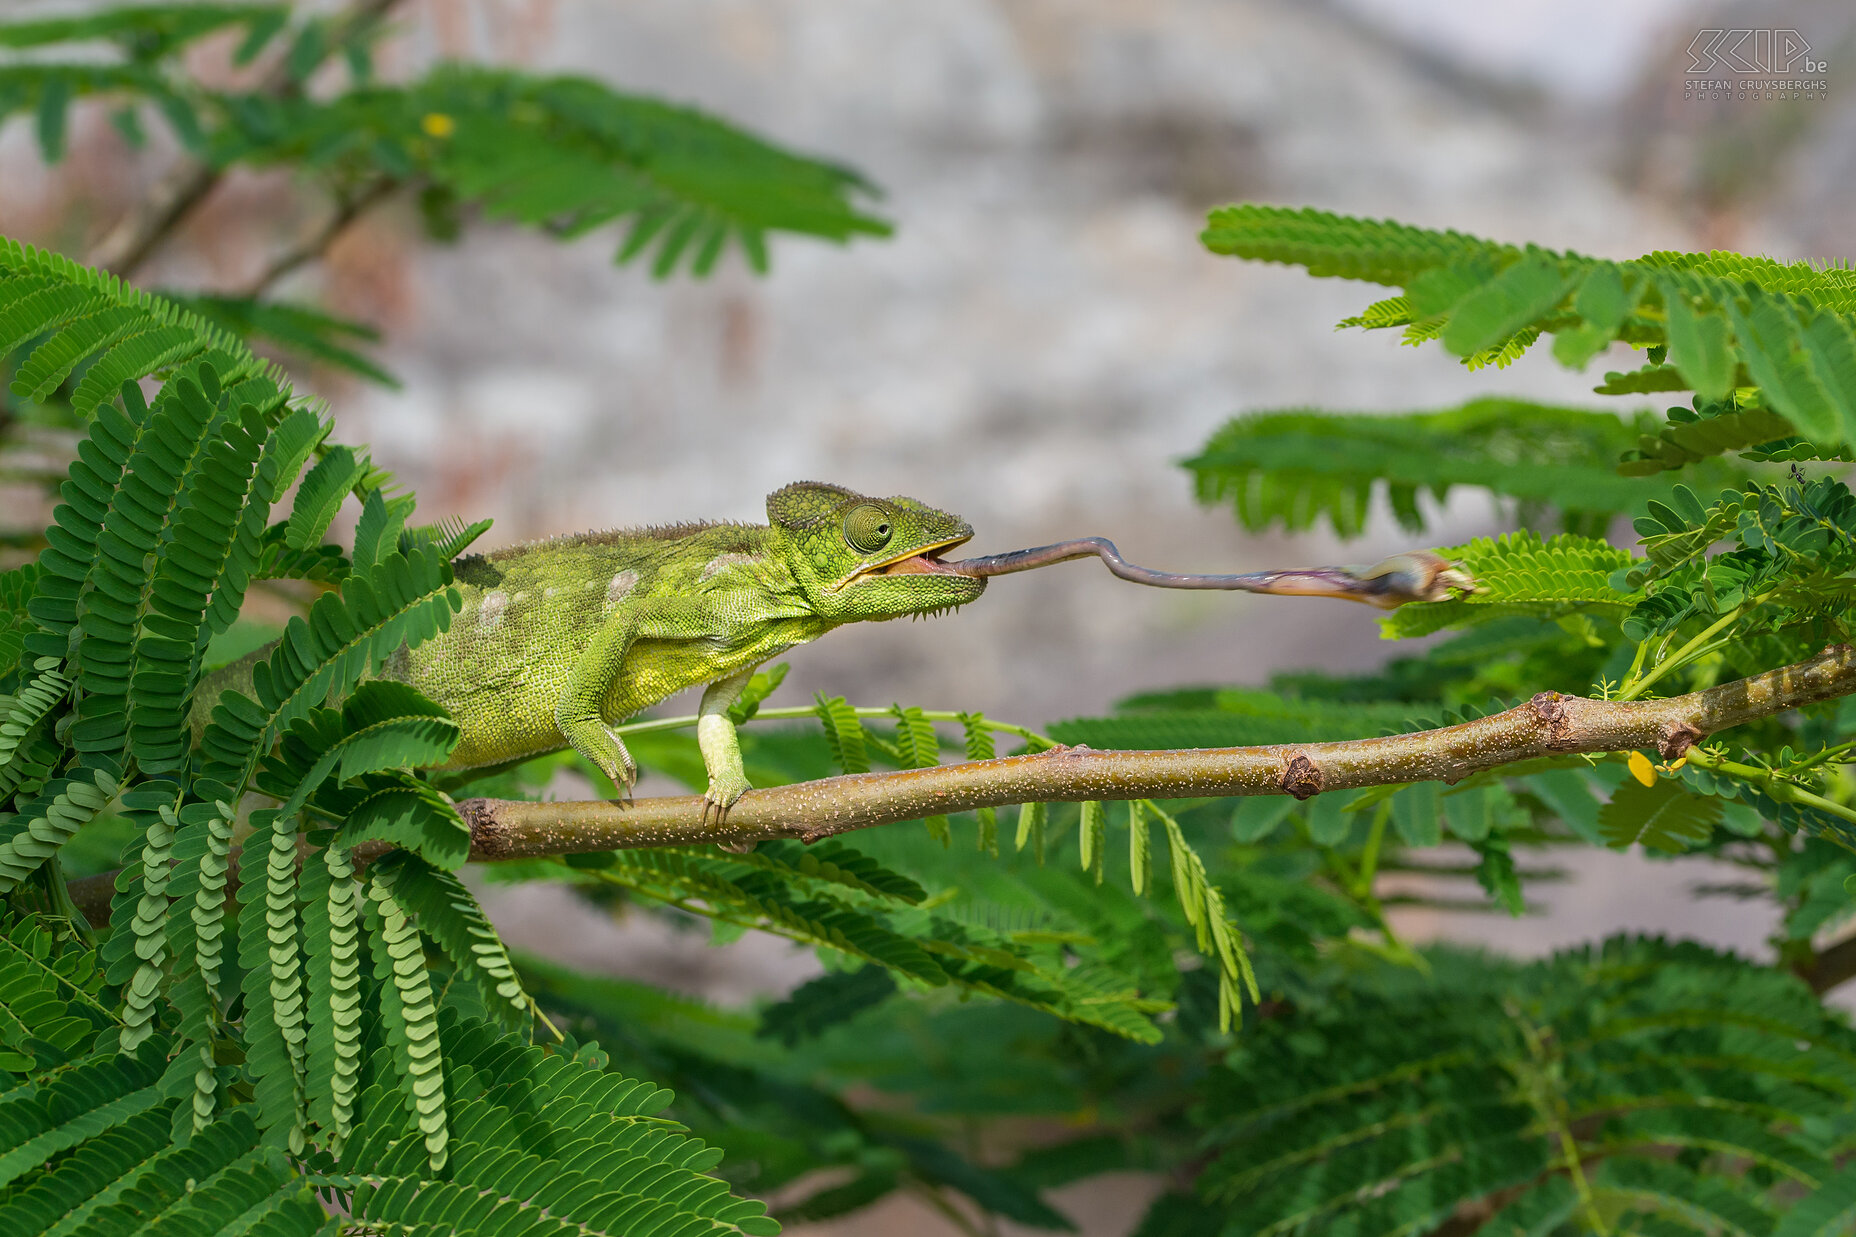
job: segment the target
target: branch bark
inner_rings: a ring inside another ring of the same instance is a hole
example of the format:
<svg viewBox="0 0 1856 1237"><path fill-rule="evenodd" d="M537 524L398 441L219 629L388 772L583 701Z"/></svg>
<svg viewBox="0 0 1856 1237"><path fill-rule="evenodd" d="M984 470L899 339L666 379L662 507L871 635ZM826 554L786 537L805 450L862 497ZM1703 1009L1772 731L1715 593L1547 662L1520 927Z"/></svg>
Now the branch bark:
<svg viewBox="0 0 1856 1237"><path fill-rule="evenodd" d="M1523 705L1485 718L1444 728L1384 737L1320 743L1161 751L1095 751L1082 746L933 768L842 776L746 793L719 823L700 796L671 796L632 801L529 802L478 798L456 805L472 833L471 860L493 862L577 852L704 843L741 844L787 837L809 842L854 830L982 807L1034 802L1289 794L1301 800L1319 793L1431 780L1453 783L1475 773L1542 756L1652 749L1673 760L1706 736L1742 723L1856 692L1856 648L1838 644L1809 660L1697 692L1659 700L1618 702L1542 693ZM80 906L107 909L111 874L71 883Z"/></svg>

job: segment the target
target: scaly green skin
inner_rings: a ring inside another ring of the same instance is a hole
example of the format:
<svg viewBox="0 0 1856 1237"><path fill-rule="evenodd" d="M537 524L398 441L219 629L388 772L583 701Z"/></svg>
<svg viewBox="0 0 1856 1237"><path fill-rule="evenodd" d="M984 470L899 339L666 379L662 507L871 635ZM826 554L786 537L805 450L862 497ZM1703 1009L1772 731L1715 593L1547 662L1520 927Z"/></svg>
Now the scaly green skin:
<svg viewBox="0 0 1856 1237"><path fill-rule="evenodd" d="M447 768L486 767L572 746L623 787L635 781L636 766L611 726L678 691L705 683L697 734L709 777L708 800L723 812L748 788L735 731L726 714L757 665L846 622L885 620L958 606L981 595L985 581L948 572L938 555L973 535L965 521L907 498L868 498L834 486L802 482L777 491L766 500L770 525L702 524L568 536L459 559L455 570L465 603L446 633L390 660L381 676L408 682L445 707L464 732Z"/></svg>

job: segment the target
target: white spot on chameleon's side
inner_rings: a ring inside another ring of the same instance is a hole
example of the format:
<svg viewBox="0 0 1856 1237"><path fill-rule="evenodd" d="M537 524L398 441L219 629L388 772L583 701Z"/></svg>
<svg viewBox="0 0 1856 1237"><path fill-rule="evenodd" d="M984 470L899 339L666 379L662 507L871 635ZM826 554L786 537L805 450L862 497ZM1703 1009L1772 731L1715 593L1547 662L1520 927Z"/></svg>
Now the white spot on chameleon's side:
<svg viewBox="0 0 1856 1237"><path fill-rule="evenodd" d="M509 603L508 595L500 591L493 591L483 597L478 617L478 625L485 630L493 630L500 625Z"/></svg>
<svg viewBox="0 0 1856 1237"><path fill-rule="evenodd" d="M723 553L709 560L702 569L701 579L706 581L718 573L731 567L759 563L759 556L743 553Z"/></svg>
<svg viewBox="0 0 1856 1237"><path fill-rule="evenodd" d="M544 588L544 600L553 597L558 590L552 587Z"/></svg>
<svg viewBox="0 0 1856 1237"><path fill-rule="evenodd" d="M630 568L613 575L606 589L606 605L608 609L617 605L634 590L638 582L638 573Z"/></svg>
<svg viewBox="0 0 1856 1237"><path fill-rule="evenodd" d="M525 591L521 591L516 593L511 600L511 604L518 604L524 601L530 595Z"/></svg>

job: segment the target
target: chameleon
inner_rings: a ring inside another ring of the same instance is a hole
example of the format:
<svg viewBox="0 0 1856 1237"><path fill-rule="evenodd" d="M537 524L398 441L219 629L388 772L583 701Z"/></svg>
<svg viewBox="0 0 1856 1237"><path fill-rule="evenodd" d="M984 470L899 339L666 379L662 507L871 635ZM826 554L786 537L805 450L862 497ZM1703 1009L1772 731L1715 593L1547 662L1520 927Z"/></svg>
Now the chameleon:
<svg viewBox="0 0 1856 1237"><path fill-rule="evenodd" d="M720 817L750 788L730 711L759 665L844 623L941 614L979 598L988 578L1087 555L1102 557L1117 575L1148 584L1339 596L1388 608L1412 600L1438 600L1475 581L1428 551L1396 557L1363 572L1332 568L1222 576L1181 576L1128 565L1103 538L1090 538L977 559L950 561L944 555L975 535L967 521L908 497L868 497L835 485L800 481L766 497L767 525L707 522L568 535L457 558L453 566L463 605L443 633L388 657L377 676L409 684L445 708L460 728L461 738L443 769L491 768L572 746L627 793L637 777L636 765L613 726L676 692L703 684L696 733L708 780L704 808ZM265 651L208 678L198 699L215 702L224 687L249 689L250 665Z"/></svg>

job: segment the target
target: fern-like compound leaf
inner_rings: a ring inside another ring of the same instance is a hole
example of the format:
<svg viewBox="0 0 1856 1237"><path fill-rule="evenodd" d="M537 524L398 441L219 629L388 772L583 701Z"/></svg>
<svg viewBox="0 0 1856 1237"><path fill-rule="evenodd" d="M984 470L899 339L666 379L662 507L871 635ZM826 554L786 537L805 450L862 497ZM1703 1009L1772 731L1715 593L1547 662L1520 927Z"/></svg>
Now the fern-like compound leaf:
<svg viewBox="0 0 1856 1237"><path fill-rule="evenodd" d="M210 359L227 387L257 376L281 387L280 371L258 359L237 335L156 295L127 286L115 277L86 268L69 259L0 236L0 356L29 344L14 378L14 393L31 398L41 397L65 382L80 365L88 365L71 401L76 412L89 415L116 393L122 384L201 359ZM19 73L15 66L0 76Z"/></svg>
<svg viewBox="0 0 1856 1237"><path fill-rule="evenodd" d="M1484 487L1497 497L1515 500L1533 524L1549 509L1578 531L1601 530L1615 513L1640 511L1644 502L1667 493L1668 483L1652 485L1618 474L1617 459L1646 436L1653 423L1645 412L1628 422L1609 412L1567 408L1491 396L1443 411L1393 414L1337 414L1298 410L1247 414L1224 425L1185 466L1192 474L1197 498L1204 504L1230 503L1240 523L1254 532L1277 526L1295 532L1325 518L1342 537L1360 536L1375 494L1383 494L1400 526L1415 534L1427 526L1424 495L1440 506L1457 486Z"/></svg>
<svg viewBox="0 0 1856 1237"><path fill-rule="evenodd" d="M1797 1203L1772 1231L1772 1237L1830 1237L1849 1230L1856 1221L1856 1167L1847 1167L1824 1182L1817 1191Z"/></svg>
<svg viewBox="0 0 1856 1237"><path fill-rule="evenodd" d="M240 786L285 727L308 714L330 695L344 695L402 645L417 644L445 629L461 603L446 561L417 546L408 552L390 556L365 575L349 576L340 594L325 594L312 606L308 619L294 618L271 656L253 669L253 697L225 693L200 743L218 781Z"/></svg>
<svg viewBox="0 0 1856 1237"><path fill-rule="evenodd" d="M419 1131L426 1161L434 1172L445 1167L450 1139L444 1091L443 1061L438 1030L437 1003L425 962L419 929L393 894L390 880L370 871L368 921L376 978L380 985L383 1022L406 1105Z"/></svg>
<svg viewBox="0 0 1856 1237"><path fill-rule="evenodd" d="M1633 779L1624 782L1601 811L1597 820L1604 843L1620 850L1634 843L1665 853L1680 853L1707 841L1722 814L1722 801L1716 797L1694 795L1683 789L1680 780L1664 778L1647 786Z"/></svg>
<svg viewBox="0 0 1856 1237"><path fill-rule="evenodd" d="M1596 538L1561 535L1544 539L1531 532L1516 532L1441 551L1464 566L1479 582L1478 591L1451 601L1406 605L1380 622L1386 638L1411 638L1452 626L1523 614L1554 618L1575 613L1587 613L1614 618L1623 616L1637 599L1613 586L1612 576L1632 563L1630 554Z"/></svg>
<svg viewBox="0 0 1856 1237"><path fill-rule="evenodd" d="M337 833L337 844L350 848L364 841L381 841L409 849L441 868L454 871L469 858L470 832L449 800L429 784L404 775L388 774L364 779L356 789L328 799L339 805L344 820Z"/></svg>
<svg viewBox="0 0 1856 1237"><path fill-rule="evenodd" d="M38 794L19 806L16 815L0 824L0 895L11 891L69 841L76 831L103 810L121 789L118 767L106 758L96 758L94 763L48 783Z"/></svg>
<svg viewBox="0 0 1856 1237"><path fill-rule="evenodd" d="M825 697L822 693L817 697L815 708L825 731L835 762L846 773L868 772L870 768L866 741L868 737L862 723L851 706L841 697Z"/></svg>
<svg viewBox="0 0 1856 1237"><path fill-rule="evenodd" d="M363 1000L362 915L365 893L347 849L332 845L321 852L320 861L306 865L300 888L304 907L304 929L309 958L308 981L310 1028L307 1042L309 1118L322 1132L332 1153L339 1156L354 1127L362 1064L364 1004Z"/></svg>
<svg viewBox="0 0 1856 1237"><path fill-rule="evenodd" d="M448 870L426 862L411 851L399 850L374 862L369 878L381 884L413 919L423 933L435 940L460 974L478 985L484 1005L496 1020L512 1030L519 1030L528 1020L529 1002L502 942L467 887Z"/></svg>
<svg viewBox="0 0 1856 1237"><path fill-rule="evenodd" d="M338 445L328 448L304 478L286 527L285 544L291 549L302 550L319 542L337 513L343 501L367 473L369 465L350 448Z"/></svg>
<svg viewBox="0 0 1856 1237"><path fill-rule="evenodd" d="M852 1019L894 995L898 988L889 971L881 967L865 966L854 970L828 972L800 986L780 1002L763 1010L757 1035L781 1040L788 1048Z"/></svg>

